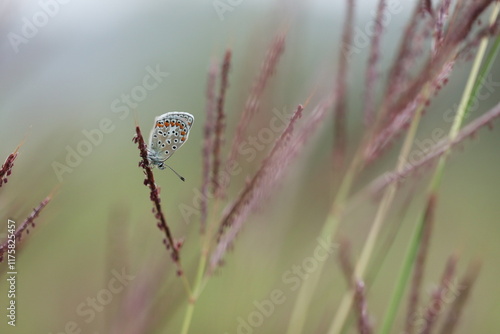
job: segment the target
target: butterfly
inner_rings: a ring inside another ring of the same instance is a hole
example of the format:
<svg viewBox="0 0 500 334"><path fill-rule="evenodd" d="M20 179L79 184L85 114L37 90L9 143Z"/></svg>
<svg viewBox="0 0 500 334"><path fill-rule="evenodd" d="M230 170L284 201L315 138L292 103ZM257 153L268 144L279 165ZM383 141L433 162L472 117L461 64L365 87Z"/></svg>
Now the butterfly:
<svg viewBox="0 0 500 334"><path fill-rule="evenodd" d="M148 159L152 167L156 166L162 170L168 167L178 176L184 181L184 178L169 166L165 164L165 161L171 157L188 139L191 128L194 122L194 116L185 112L175 111L173 112L168 112L155 118L155 122L149 138Z"/></svg>

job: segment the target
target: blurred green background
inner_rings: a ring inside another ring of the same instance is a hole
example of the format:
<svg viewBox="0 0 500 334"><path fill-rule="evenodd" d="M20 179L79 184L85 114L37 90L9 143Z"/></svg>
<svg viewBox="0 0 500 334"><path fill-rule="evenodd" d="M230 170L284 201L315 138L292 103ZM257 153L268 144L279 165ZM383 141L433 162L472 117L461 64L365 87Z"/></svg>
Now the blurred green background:
<svg viewBox="0 0 500 334"><path fill-rule="evenodd" d="M155 116L175 109L192 113L196 119L189 141L168 163L188 180L182 184L171 171L154 171L162 192L162 204L176 237L186 237L182 255L188 278L193 279L197 263L199 216L194 214L186 222L179 209L182 204L191 205L201 182L201 156L207 72L211 60L219 61L228 47L234 50L227 101L227 143L231 143L234 129L264 55L277 30L288 30L285 52L265 97L254 129L266 123L273 108L291 111L316 91L306 113L331 89L335 74L345 8L343 1L219 1L229 7L222 15L216 8L218 1L71 1L55 6L52 1L0 1L1 60L0 65L0 156L3 160L26 137L8 182L0 190L0 212L2 241L8 217L20 223L45 196L58 186L54 199L42 213L33 232L24 239L17 260L17 327L6 326L7 281L0 280L1 333L63 333L68 322L74 321L84 333L108 333L108 328L135 322L162 323L153 333L179 333L186 306L185 295L155 224L141 170L137 167L138 151L132 140L136 118L147 136ZM266 299L275 288L284 291L286 300L253 333L284 333L297 293L282 282L282 274L311 255L333 195L328 182L331 170L332 119L328 116L323 127L312 138L270 200L247 224L223 268L211 279L196 308L191 333L236 333L239 322L255 310L254 302ZM455 151L446 170L438 202L437 215L423 288L427 293L439 279L447 257L456 250L460 255L460 274L470 259L480 258L484 265L457 333L495 333L500 331L499 244L500 152L498 146L500 133L497 129L482 132L461 151ZM425 172L408 183L418 184L400 234L368 296L369 308L375 324L380 324L416 215L421 206L427 177ZM346 287L335 256L330 257L306 326L312 334L326 331ZM418 140L424 140L436 127L448 131L450 124L442 116L458 102L471 64L461 62L440 95L433 100L419 131ZM350 59L348 105L349 134L353 149L363 130L361 116L367 46ZM136 278L89 322L76 310L80 304L106 288L113 270L124 267ZM338 233L353 241L353 257L359 255L377 205L367 200L350 210ZM413 5L413 1L401 1L399 14L392 16L384 36L379 93ZM88 131L96 130L106 118L112 127L70 172L62 174L62 183L54 171L54 162L64 163L69 149L77 149ZM115 101L142 84L145 76L156 67L169 74L126 114L117 110ZM357 188L394 166L399 143L364 174ZM44 7L54 14L16 48L11 41ZM358 1L355 26L362 30L372 21L376 1ZM259 165L259 159L244 167L244 172L235 179L229 195L231 199ZM489 98L479 101L476 116L498 103L498 85ZM500 82L500 66L497 60L492 71L492 82ZM393 333L400 333L406 302ZM149 332L126 325L122 333ZM398 219L398 199L390 219ZM404 185L400 198L412 187ZM153 313L153 321L144 316Z"/></svg>

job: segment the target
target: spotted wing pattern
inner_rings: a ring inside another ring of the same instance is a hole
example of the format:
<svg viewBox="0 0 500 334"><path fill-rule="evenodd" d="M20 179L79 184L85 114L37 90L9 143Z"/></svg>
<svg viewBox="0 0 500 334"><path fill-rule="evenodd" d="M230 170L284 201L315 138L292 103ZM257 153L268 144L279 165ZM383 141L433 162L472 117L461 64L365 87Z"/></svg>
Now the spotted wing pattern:
<svg viewBox="0 0 500 334"><path fill-rule="evenodd" d="M175 111L176 112L169 112L155 118L155 123L150 135L149 146L149 152L148 157L151 163L162 169L164 168L163 162L171 157L187 140L194 121L194 116L188 113Z"/></svg>

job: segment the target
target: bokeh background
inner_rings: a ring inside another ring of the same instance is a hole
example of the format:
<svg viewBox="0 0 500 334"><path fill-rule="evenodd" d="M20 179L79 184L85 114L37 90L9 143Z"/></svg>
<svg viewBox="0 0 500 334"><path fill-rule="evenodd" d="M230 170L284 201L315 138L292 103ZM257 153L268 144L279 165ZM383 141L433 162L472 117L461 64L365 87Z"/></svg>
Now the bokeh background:
<svg viewBox="0 0 500 334"><path fill-rule="evenodd" d="M131 141L136 118L147 135L156 115L175 110L189 111L197 118L187 144L168 162L188 180L183 184L169 170L154 172L162 191L163 206L176 237L186 237L182 255L188 277L193 278L199 246L198 230L199 215L193 214L187 221L180 211L182 204L191 205L201 182L201 156L207 71L212 60L220 61L226 48L234 50L227 101L228 143L267 48L278 30L287 30L285 52L265 97L253 131L267 123L273 109L291 111L315 92L310 107L332 88L340 49L340 37L345 9L343 1L219 1L231 8L220 15L216 11L217 1L70 1L51 8L55 14L15 50L9 40L50 1L0 1L0 157L6 157L24 139L9 182L0 189L0 231L3 239L8 217L20 223L45 196L57 187L54 199L42 213L33 232L23 240L22 249L17 258L18 319L15 329L6 325L6 280L0 280L0 333L63 333L67 323L74 320L84 333L108 333L108 327L150 314L163 325L151 333L179 333L186 306L184 293L155 224L141 170L137 167L138 151ZM334 193L329 182L331 172L332 118L328 116L322 128L311 139L279 188L274 190L270 200L248 222L223 268L211 279L196 308L191 333L237 333L238 317L245 318L255 309L254 302L267 298L274 289L284 290L286 299L254 333L279 333L285 331L296 296L282 281L282 274L311 255ZM500 243L499 130L481 131L476 139L454 152L445 173L438 201L437 217L423 286L427 292L438 282L447 257L455 251L460 255L460 273L471 259L482 259L483 268L457 333L495 333L500 331L500 291L498 287ZM416 215L421 206L427 177L425 171L402 188L390 219L401 219L402 230L367 298L375 325L382 319ZM335 256L330 257L307 323L310 332L321 333L327 329L346 287ZM419 131L418 140L425 140L436 127L448 131L450 124L442 116L458 103L471 64L461 63L440 95L433 100ZM360 112L368 47L350 59L348 103L349 134L353 149L363 130ZM105 288L113 269L124 266L137 278L90 322L76 312L78 306ZM353 204L338 233L353 242L353 256L358 254L365 239L377 203L364 201ZM53 162L65 163L68 147L74 150L85 137L83 132L95 129L107 118L113 129L60 181L54 171ZM415 1L400 1L401 12L392 16L383 38L380 89ZM148 68L158 67L169 75L125 116L113 110L113 103L142 83ZM398 143L364 174L356 189L395 165ZM362 30L373 18L376 1L358 1L355 26ZM131 291L149 301L124 318L120 310ZM254 161L234 180L229 196L233 199L242 183L257 169L260 159ZM498 84L488 98L480 101L473 117L487 110L498 102ZM398 206L409 191L413 193L408 215L398 216ZM500 65L497 60L492 71L492 81L500 83ZM400 333L403 309L393 333Z"/></svg>

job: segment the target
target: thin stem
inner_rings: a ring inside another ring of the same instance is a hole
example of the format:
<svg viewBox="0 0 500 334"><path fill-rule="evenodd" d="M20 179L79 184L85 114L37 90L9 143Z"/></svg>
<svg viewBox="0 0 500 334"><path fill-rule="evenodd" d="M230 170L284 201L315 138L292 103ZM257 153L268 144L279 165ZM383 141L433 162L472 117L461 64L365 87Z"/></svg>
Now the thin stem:
<svg viewBox="0 0 500 334"><path fill-rule="evenodd" d="M210 244L215 228L217 222L215 218L218 211L220 200L221 199L217 197L214 204L214 208L211 212L209 221L208 228L205 234L202 234L202 241L199 261L192 293L190 297L183 322L181 334L188 334L192 320L196 303L205 285L203 278L205 271L208 258Z"/></svg>
<svg viewBox="0 0 500 334"><path fill-rule="evenodd" d="M346 207L348 197L355 179L362 168L364 163L364 153L366 148L370 141L370 138L375 134L382 119L381 117L377 117L372 127L368 130L357 149L351 162L349 168L346 169L346 173L343 177L337 193L333 201L320 234L319 238L323 240L331 238L335 233ZM288 329L286 334L299 334L302 332L310 303L320 277L322 273L325 262L319 262L318 267L300 287L299 294L295 303Z"/></svg>
<svg viewBox="0 0 500 334"><path fill-rule="evenodd" d="M465 88L451 129L449 135L449 139L451 140L455 139L460 129L466 113L467 109L471 102L471 99L474 99L476 95L472 95L473 89L477 90L479 86L477 80L482 61L484 57L487 48L488 42L488 38L483 38L480 43L468 80ZM492 14L490 18L490 23L494 23L499 12L500 8L500 4L498 1L493 9Z"/></svg>
<svg viewBox="0 0 500 334"><path fill-rule="evenodd" d="M158 222L158 228L165 233L165 237L164 242L168 249L170 249L172 259L177 267L177 273L183 282L183 286L189 296L192 295L191 289L185 273L182 266L179 254L180 245L174 240L171 231L161 207L161 200L159 196L159 190L155 182L154 175L149 165L149 161L147 155L147 146L144 141L140 127L137 123L136 126L136 135L133 140L138 146L140 153L141 160L138 165L143 169L145 176L144 184L150 189L150 199L154 205L153 207L156 218Z"/></svg>
<svg viewBox="0 0 500 334"><path fill-rule="evenodd" d="M490 70L493 64L500 49L500 36L497 36L491 50L488 54L486 58L479 74L480 81L476 81L476 83L472 91L471 96L473 97L478 96L478 92L482 85L484 79L485 79L486 75ZM470 113L470 109L473 103L473 99L469 99L469 101L465 112L464 119L468 118ZM498 5L496 8L500 8ZM481 43L480 47L481 49L482 45Z"/></svg>
<svg viewBox="0 0 500 334"><path fill-rule="evenodd" d="M347 169L347 173L341 184L338 194L335 198L322 230L320 234L320 238L328 238L332 236L338 226L346 205L346 198L350 191L354 179L363 165L362 153L363 153L366 145L360 145L351 164L351 167ZM310 303L322 272L324 263L323 262L318 265L317 270L302 284L291 317L287 333L290 334L299 334L302 332ZM353 294L351 289L344 297L340 310L335 316L339 323L335 319L330 328L330 333L338 333L342 327L348 313L349 307L352 303ZM369 234L368 244L363 252L368 255L362 256L362 260L359 264L357 272L364 273L370 255L369 250L373 248L374 243L377 238L381 222L372 227L373 232ZM407 160L404 152L408 153L413 141L410 137L402 149L398 163L398 166L404 166L404 161ZM384 217L392 201L393 191L388 191L387 198L381 206L379 216ZM424 97L428 95L429 87L431 80L421 89L421 93ZM373 133L377 128L377 124L381 122L382 117L377 117L372 128ZM415 113L414 118L410 126L419 122L414 122L415 118L420 118L419 113L423 110L421 109ZM384 115L384 105L379 115ZM362 143L366 144L370 142L363 139ZM368 134L365 138L372 138ZM379 222L384 220L378 218ZM449 57L452 59L454 55Z"/></svg>
<svg viewBox="0 0 500 334"><path fill-rule="evenodd" d="M396 287L390 300L388 309L382 323L380 334L388 334L394 322L403 294L405 288L410 276L412 266L416 258L417 250L421 239L424 222L424 213L422 212L418 218L415 230L410 240L410 245L404 260L403 265L396 283ZM468 107L475 96L471 94L477 90L472 88L477 81L480 65L484 56L488 42L488 38L483 38L481 42L477 53L465 88L452 126L449 133L450 142L455 139L461 126ZM428 196L432 196L438 192L448 154L444 153L440 158L431 181L429 185ZM493 10L490 18L490 22L495 22L500 9L500 4L498 1ZM496 53L496 48L493 48L489 54ZM486 70L481 72L481 79L488 70ZM497 43L494 47L498 47ZM487 58L492 60L492 57ZM485 66L490 66L486 63Z"/></svg>
<svg viewBox="0 0 500 334"><path fill-rule="evenodd" d="M181 333L183 334L187 334L189 330L191 324L194 311L195 302L194 300L190 300L187 308L182 327L182 329Z"/></svg>
<svg viewBox="0 0 500 334"><path fill-rule="evenodd" d="M359 278L363 276L367 266L370 257L373 252L373 248L380 229L381 225L385 218L394 198L397 187L394 182L385 192L381 203L378 210L373 224L362 252L354 273L355 277ZM404 167L413 144L424 107L422 104L415 114L413 120L407 133L403 147L400 152L397 165L396 170L400 171ZM428 90L423 94L428 96Z"/></svg>
<svg viewBox="0 0 500 334"><path fill-rule="evenodd" d="M384 195L380 204L370 231L361 254L360 258L355 267L354 276L355 279L362 279L366 270L370 258L372 253L382 225L392 204L396 192L397 186L394 182L385 191ZM396 170L400 171L404 167L409 155L424 108L425 104L421 103L415 113L406 136L404 143L399 155ZM328 334L339 334L345 322L353 301L354 293L352 287L344 296L329 329ZM424 88L422 93L423 97L422 101L425 101L430 91L428 83Z"/></svg>
<svg viewBox="0 0 500 334"><path fill-rule="evenodd" d="M389 333L395 318L399 309L397 306L399 305L403 295L406 284L409 279L413 265L417 255L419 242L421 238L424 224L423 223L424 215L420 215L414 230L413 235L414 236L411 240L405 255L405 260L402 267L392 295L390 305L386 313L379 333Z"/></svg>
<svg viewBox="0 0 500 334"><path fill-rule="evenodd" d="M327 217L319 238L324 240L330 238L335 232L338 225L344 209L346 200L354 180L363 161L362 154L363 150L360 149L352 160L350 168L347 169L347 173L343 179L338 192L334 200L330 211ZM301 286L299 292L290 320L287 334L298 334L302 332L310 303L311 300L324 267L324 261L318 263L318 267Z"/></svg>

